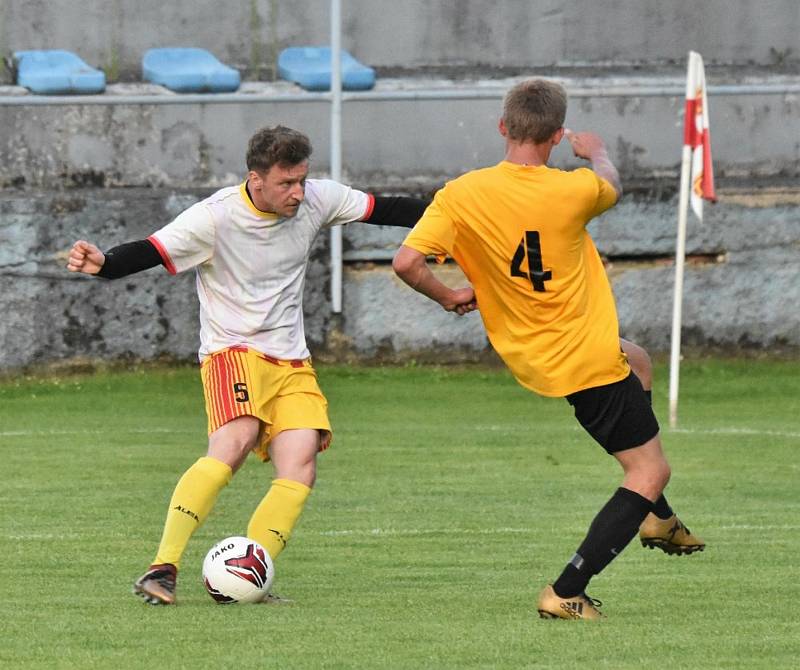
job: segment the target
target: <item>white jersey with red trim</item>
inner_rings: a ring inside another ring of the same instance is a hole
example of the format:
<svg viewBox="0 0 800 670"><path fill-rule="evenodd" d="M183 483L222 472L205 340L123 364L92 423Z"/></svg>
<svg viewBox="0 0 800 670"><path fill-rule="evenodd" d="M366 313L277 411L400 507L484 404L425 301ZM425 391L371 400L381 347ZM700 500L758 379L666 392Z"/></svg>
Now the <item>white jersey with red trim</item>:
<svg viewBox="0 0 800 670"><path fill-rule="evenodd" d="M257 210L247 193L245 184L224 188L186 210L170 223L147 238L156 246L168 271L173 274L196 267L196 283L200 306L200 359L213 352L231 346L247 346L279 359L303 359L310 355L305 340L302 301L306 267L313 241L323 227L367 219L374 203L371 195L330 180L307 179L305 186L305 197L294 216L287 218Z"/></svg>

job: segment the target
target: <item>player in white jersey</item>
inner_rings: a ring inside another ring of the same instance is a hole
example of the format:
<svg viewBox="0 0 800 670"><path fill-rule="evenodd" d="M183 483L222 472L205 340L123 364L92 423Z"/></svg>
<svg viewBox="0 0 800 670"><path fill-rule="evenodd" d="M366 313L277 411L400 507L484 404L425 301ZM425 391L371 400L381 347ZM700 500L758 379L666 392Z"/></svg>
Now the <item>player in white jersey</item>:
<svg viewBox="0 0 800 670"><path fill-rule="evenodd" d="M318 386L305 339L302 306L303 284L312 243L322 228L354 222L413 227L428 203L414 198L377 197L330 180L307 179L311 146L305 134L279 126L260 130L250 139L247 155L247 180L239 186L224 188L191 207L147 239L123 244L105 252L83 239L72 245L67 270L115 279L161 264L172 274L194 268L200 308L200 357L209 433L208 451L183 474L172 495L160 544L150 568L134 583L134 592L152 604L174 604L177 570L191 535L207 517L217 497L251 451L273 463L275 478L249 522L246 534L263 545L274 560L284 548L316 479L316 455L330 444L331 432L325 399Z"/></svg>
<svg viewBox="0 0 800 670"><path fill-rule="evenodd" d="M223 189L188 209L169 224L148 238L159 252L168 271L173 274L196 266L197 291L200 303L201 340L200 357L230 346L246 345L279 359L300 359L309 357L303 330L302 297L308 255L313 241L321 228L362 220L372 209L372 196L333 181L309 179L305 181L303 203L289 219L274 213L260 211L248 196L246 184Z"/></svg>

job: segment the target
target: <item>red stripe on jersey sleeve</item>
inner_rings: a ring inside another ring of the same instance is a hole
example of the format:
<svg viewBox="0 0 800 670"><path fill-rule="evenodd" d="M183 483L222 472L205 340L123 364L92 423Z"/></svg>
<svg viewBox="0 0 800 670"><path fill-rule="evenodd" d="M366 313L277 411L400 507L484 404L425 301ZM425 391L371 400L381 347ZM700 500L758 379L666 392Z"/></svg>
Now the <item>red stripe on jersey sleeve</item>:
<svg viewBox="0 0 800 670"><path fill-rule="evenodd" d="M368 199L366 211L359 221L363 222L368 221L373 211L375 203L375 196L371 193L366 193Z"/></svg>
<svg viewBox="0 0 800 670"><path fill-rule="evenodd" d="M167 251L157 238L153 234L146 239L155 247L162 259L162 261L165 267L170 274L175 275L177 271Z"/></svg>

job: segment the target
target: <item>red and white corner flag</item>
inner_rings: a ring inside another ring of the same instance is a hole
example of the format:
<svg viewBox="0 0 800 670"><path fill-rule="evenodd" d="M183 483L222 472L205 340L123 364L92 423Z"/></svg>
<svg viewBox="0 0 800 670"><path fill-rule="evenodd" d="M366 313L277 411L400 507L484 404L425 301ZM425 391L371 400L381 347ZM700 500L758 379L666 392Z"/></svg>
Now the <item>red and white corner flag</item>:
<svg viewBox="0 0 800 670"><path fill-rule="evenodd" d="M709 119L706 88L703 59L700 54L690 50L689 54L686 93L684 128L684 145L691 147L691 180L690 203L692 209L701 222L703 217L703 199L716 202L711 152Z"/></svg>

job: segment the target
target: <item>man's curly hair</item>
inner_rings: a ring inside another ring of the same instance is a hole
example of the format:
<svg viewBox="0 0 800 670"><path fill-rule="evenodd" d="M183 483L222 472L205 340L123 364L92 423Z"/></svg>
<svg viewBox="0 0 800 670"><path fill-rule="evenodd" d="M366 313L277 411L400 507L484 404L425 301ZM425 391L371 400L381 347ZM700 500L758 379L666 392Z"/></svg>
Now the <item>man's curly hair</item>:
<svg viewBox="0 0 800 670"><path fill-rule="evenodd" d="M273 165L294 166L308 159L313 151L309 138L301 132L280 125L269 128L262 128L253 135L249 141L246 162L248 170L254 170L260 172L267 172Z"/></svg>

